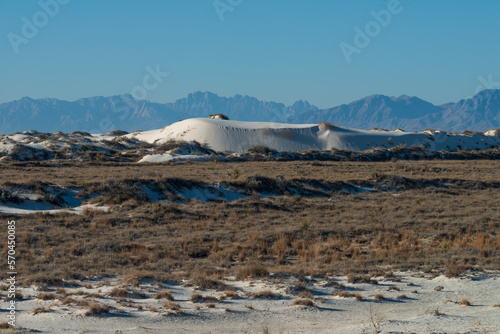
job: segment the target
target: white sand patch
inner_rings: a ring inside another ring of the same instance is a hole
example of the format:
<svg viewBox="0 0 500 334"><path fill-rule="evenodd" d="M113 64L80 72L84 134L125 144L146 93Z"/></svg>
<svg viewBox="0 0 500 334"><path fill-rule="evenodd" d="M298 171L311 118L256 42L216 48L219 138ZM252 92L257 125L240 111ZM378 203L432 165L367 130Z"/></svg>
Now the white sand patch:
<svg viewBox="0 0 500 334"><path fill-rule="evenodd" d="M500 287L499 272L469 273L466 278L455 278L433 277L419 273L405 272L394 274L397 279L378 277L378 284L360 283L347 283L346 277L338 276L322 279L309 278L302 283L295 279L278 277L262 280L235 281L232 277L223 282L227 287L225 291L199 290L185 284L172 282L159 283L148 280L142 281L138 288L127 285L117 278L102 280L92 279L81 283L79 287L68 287L64 289L69 302L63 304L64 297L52 287L47 293L55 293L55 299L47 300L35 299L39 292L36 287L21 289L25 299L18 302L18 326L29 329L35 329L43 333L83 332L90 333L138 333L261 333L266 326L270 333L373 333L377 330L382 333L477 333L481 332L500 333L500 307L494 307L500 303L500 296L496 292ZM88 308L86 301L109 306L109 312L98 316L84 316ZM306 288L313 297L314 306L293 305L299 293ZM331 295L339 290L361 295L362 301L352 297L343 298ZM156 299L156 293L169 290L174 300ZM114 288L125 289L126 293L122 296L110 296ZM35 307L46 307L48 312L32 315ZM192 302L192 294L198 294L206 301ZM472 306L459 306L461 299L467 299ZM263 293L271 298L254 298L255 294ZM382 294L384 299L376 301L376 294ZM4 300L1 305L4 309L7 304Z"/></svg>

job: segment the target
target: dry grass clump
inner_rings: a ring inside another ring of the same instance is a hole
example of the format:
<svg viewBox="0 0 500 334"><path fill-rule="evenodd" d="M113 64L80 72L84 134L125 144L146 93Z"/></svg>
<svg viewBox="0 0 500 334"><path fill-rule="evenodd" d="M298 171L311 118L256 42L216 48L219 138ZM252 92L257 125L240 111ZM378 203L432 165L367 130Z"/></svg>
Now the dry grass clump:
<svg viewBox="0 0 500 334"><path fill-rule="evenodd" d="M105 304L101 304L94 302L93 302L88 305L88 309L85 313L85 316L95 316L109 313L109 305Z"/></svg>
<svg viewBox="0 0 500 334"><path fill-rule="evenodd" d="M33 315L36 315L40 313L46 313L50 312L50 308L42 307L37 307L33 309L32 312Z"/></svg>
<svg viewBox="0 0 500 334"><path fill-rule="evenodd" d="M362 301L363 299L362 295L360 293L356 293L355 295L355 299L358 301Z"/></svg>
<svg viewBox="0 0 500 334"><path fill-rule="evenodd" d="M252 278L265 277L269 276L269 272L266 267L265 267L261 265L248 265L241 268L240 268L236 276L236 279L241 280L247 278Z"/></svg>
<svg viewBox="0 0 500 334"><path fill-rule="evenodd" d="M379 293L377 294L376 294L373 296L375 300L380 301L382 301L386 299L383 294Z"/></svg>
<svg viewBox="0 0 500 334"><path fill-rule="evenodd" d="M373 278L369 275L358 275L350 273L347 277L347 282L353 284L357 283L361 283L378 284L378 281Z"/></svg>
<svg viewBox="0 0 500 334"><path fill-rule="evenodd" d="M306 290L301 291L298 296L299 298L314 299L314 293L310 290L308 289L304 289Z"/></svg>
<svg viewBox="0 0 500 334"><path fill-rule="evenodd" d="M358 296L354 293L345 290L343 291L336 291L331 294L334 296L340 297L343 298L347 298L354 297Z"/></svg>
<svg viewBox="0 0 500 334"><path fill-rule="evenodd" d="M36 298L42 300L52 300L57 298L55 294L53 293L40 293L36 295Z"/></svg>
<svg viewBox="0 0 500 334"><path fill-rule="evenodd" d="M175 311L179 311L181 308L180 304L171 302L166 302L163 304L163 308L167 310Z"/></svg>
<svg viewBox="0 0 500 334"><path fill-rule="evenodd" d="M248 150L248 152L258 154L267 155L271 153L276 153L276 150L270 149L269 147L261 145L257 145L257 146L250 147Z"/></svg>
<svg viewBox="0 0 500 334"><path fill-rule="evenodd" d="M154 298L157 299L165 299L171 301L175 300L174 299L174 297L172 295L171 291L162 291L157 293Z"/></svg>
<svg viewBox="0 0 500 334"><path fill-rule="evenodd" d="M0 329L5 329L16 328L12 326L7 322L4 322L0 323Z"/></svg>
<svg viewBox="0 0 500 334"><path fill-rule="evenodd" d="M470 301L464 298L465 299L460 300L458 304L461 306L471 306L471 305Z"/></svg>
<svg viewBox="0 0 500 334"><path fill-rule="evenodd" d="M193 295L192 293L191 299L190 297L191 302L196 303L213 302L217 302L221 301L217 298L212 296L205 296L195 293Z"/></svg>
<svg viewBox="0 0 500 334"><path fill-rule="evenodd" d="M212 289L218 291L223 291L226 287L226 286L221 280L207 277L202 275L197 275L191 279L189 283L190 283L190 285L195 287L195 288L203 290L208 289Z"/></svg>
<svg viewBox="0 0 500 334"><path fill-rule="evenodd" d="M293 305L299 305L306 306L310 307L315 305L314 304L313 300L306 298L299 298L294 300Z"/></svg>
<svg viewBox="0 0 500 334"><path fill-rule="evenodd" d="M388 287L388 291L398 291L402 290L398 287L393 285Z"/></svg>
<svg viewBox="0 0 500 334"><path fill-rule="evenodd" d="M280 297L280 295L268 289L263 289L265 290L262 290L252 294L252 298L259 299L263 298L272 299L279 297Z"/></svg>
<svg viewBox="0 0 500 334"><path fill-rule="evenodd" d="M438 292L443 290L445 288L442 286L438 286L433 289Z"/></svg>
<svg viewBox="0 0 500 334"><path fill-rule="evenodd" d="M115 287L108 293L109 296L114 297L125 297L129 294L129 290L128 289Z"/></svg>

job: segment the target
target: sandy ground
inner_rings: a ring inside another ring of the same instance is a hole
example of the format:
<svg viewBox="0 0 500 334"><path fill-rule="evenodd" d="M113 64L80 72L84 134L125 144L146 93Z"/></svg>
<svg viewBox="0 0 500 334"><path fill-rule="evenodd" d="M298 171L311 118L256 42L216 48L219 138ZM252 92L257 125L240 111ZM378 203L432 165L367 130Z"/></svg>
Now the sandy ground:
<svg viewBox="0 0 500 334"><path fill-rule="evenodd" d="M459 278L448 278L421 273L403 272L390 277L377 277L378 284L362 283L348 283L346 277L340 276L318 279L308 277L300 283L297 279L272 277L264 280L236 281L230 277L225 281L226 291L200 290L184 282L169 282L160 284L151 280L141 281L138 286L125 285L120 277L68 283L63 292L52 287L33 287L21 289L24 299L18 302L17 323L21 333L240 333L273 333L500 333L500 272L473 272ZM109 313L98 315L85 315L89 308L84 302L95 302L100 305L109 305ZM314 306L293 305L305 288L313 293ZM156 293L169 290L174 300L156 299ZM128 292L122 297L110 297L114 288L125 288ZM218 298L197 302L190 301L193 294ZM334 294L342 291L361 295L362 301L352 296L344 298ZM275 293L273 298L255 298L255 292ZM55 294L46 301L38 298L42 293ZM4 297L0 307L5 315L7 302ZM45 307L48 311L34 314L33 309ZM470 306L459 305L463 299L470 301ZM78 283L77 286L69 287L69 283ZM383 299L377 300L378 294L383 295Z"/></svg>

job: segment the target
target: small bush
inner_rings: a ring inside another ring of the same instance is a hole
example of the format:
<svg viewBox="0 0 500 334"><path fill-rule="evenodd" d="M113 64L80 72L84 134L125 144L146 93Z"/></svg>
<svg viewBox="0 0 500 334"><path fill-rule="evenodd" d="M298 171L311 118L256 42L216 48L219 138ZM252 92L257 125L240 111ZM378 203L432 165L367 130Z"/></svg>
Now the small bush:
<svg viewBox="0 0 500 334"><path fill-rule="evenodd" d="M94 316L109 313L109 305L105 304L99 304L94 302L94 303L89 304L88 309L85 314L87 316Z"/></svg>
<svg viewBox="0 0 500 334"><path fill-rule="evenodd" d="M165 299L171 301L175 300L174 299L171 293L172 292L166 291L161 291L163 292L159 292L155 295L155 299Z"/></svg>
<svg viewBox="0 0 500 334"><path fill-rule="evenodd" d="M306 290L303 291L299 293L298 297L300 298L309 299L314 299L314 293L313 295L312 291L306 289Z"/></svg>
<svg viewBox="0 0 500 334"><path fill-rule="evenodd" d="M179 311L181 307L180 308L180 304L175 303L171 302L166 302L163 304L163 308L167 310L175 311Z"/></svg>
<svg viewBox="0 0 500 334"><path fill-rule="evenodd" d="M45 307L38 307L32 310L32 312L33 315L36 315L40 313L45 313L50 312L50 309Z"/></svg>
<svg viewBox="0 0 500 334"><path fill-rule="evenodd" d="M374 299L378 301L382 301L386 299L383 295L384 294L377 293L379 294L375 294L374 297Z"/></svg>
<svg viewBox="0 0 500 334"><path fill-rule="evenodd" d="M438 292L443 290L445 288L442 286L438 286L433 289Z"/></svg>
<svg viewBox="0 0 500 334"><path fill-rule="evenodd" d="M354 293L347 291L337 291L332 294L333 296L337 296L343 298L355 297L356 295Z"/></svg>
<svg viewBox="0 0 500 334"><path fill-rule="evenodd" d="M114 297L125 297L127 296L129 292L128 289L119 288L115 287L109 292L109 296Z"/></svg>
<svg viewBox="0 0 500 334"><path fill-rule="evenodd" d="M462 306L471 306L471 302L470 304L469 300L465 299L463 299L459 301L459 305Z"/></svg>
<svg viewBox="0 0 500 334"><path fill-rule="evenodd" d="M269 276L269 272L268 271L264 266L260 265L247 265L239 270L236 276L237 279L240 280L250 277L265 277Z"/></svg>
<svg viewBox="0 0 500 334"><path fill-rule="evenodd" d="M300 298L295 300L294 301L293 305L299 305L306 306L311 307L309 306L314 306L314 302L310 299L304 298Z"/></svg>
<svg viewBox="0 0 500 334"><path fill-rule="evenodd" d="M262 298L273 299L280 296L280 295L273 292L268 289L264 289L266 290L262 290L253 294L252 297L256 299Z"/></svg>
<svg viewBox="0 0 500 334"><path fill-rule="evenodd" d="M56 299L56 295L53 293L41 293L37 294L36 298L42 300L51 300Z"/></svg>
<svg viewBox="0 0 500 334"><path fill-rule="evenodd" d="M272 154L276 153L276 151L269 148L269 147L261 145L257 145L257 146L250 147L248 150L248 152L252 153L265 155Z"/></svg>

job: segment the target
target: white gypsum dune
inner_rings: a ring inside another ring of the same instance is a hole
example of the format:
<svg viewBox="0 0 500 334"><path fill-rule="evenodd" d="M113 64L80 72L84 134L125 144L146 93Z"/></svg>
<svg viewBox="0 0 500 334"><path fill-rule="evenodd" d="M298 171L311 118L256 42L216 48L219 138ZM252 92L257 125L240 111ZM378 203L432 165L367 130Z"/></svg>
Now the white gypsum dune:
<svg viewBox="0 0 500 334"><path fill-rule="evenodd" d="M277 151L292 151L314 149L322 150L337 149L356 151L377 147L388 148L403 145L409 147L415 145L422 145L428 149L437 151L441 150L452 151L462 149L484 149L500 146L500 138L492 135L470 134L454 135L439 131L412 132L377 130L359 130L325 123L315 124L293 124L262 122L245 122L219 119L195 118L178 122L161 129L134 133L127 135L146 142L159 144L171 141L197 141L216 151L239 152L244 152L252 147L262 145Z"/></svg>

